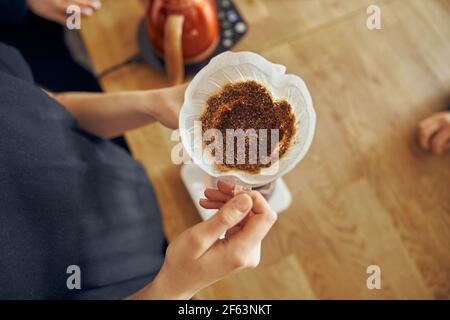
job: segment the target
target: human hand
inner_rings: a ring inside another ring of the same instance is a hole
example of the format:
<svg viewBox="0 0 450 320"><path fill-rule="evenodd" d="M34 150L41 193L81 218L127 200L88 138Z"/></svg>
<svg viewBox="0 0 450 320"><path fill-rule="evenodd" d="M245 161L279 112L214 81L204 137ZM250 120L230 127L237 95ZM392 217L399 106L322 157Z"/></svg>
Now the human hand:
<svg viewBox="0 0 450 320"><path fill-rule="evenodd" d="M259 262L261 242L277 219L277 215L271 209L263 197L258 192L253 191L249 194L239 194L232 197L232 187L222 183L219 190L205 192L208 199L201 202L204 207L214 208L220 206L220 210L210 219L198 224L187 230L175 239L168 247L164 264L159 273L151 284L129 298L133 299L188 299L201 289L236 271L257 266ZM226 238L222 240L218 238L226 232Z"/></svg>
<svg viewBox="0 0 450 320"><path fill-rule="evenodd" d="M449 111L445 112L440 112L436 113L429 117L421 121L418 126L418 136L421 147L426 150L430 150L437 155L441 155L450 149L450 112Z"/></svg>
<svg viewBox="0 0 450 320"><path fill-rule="evenodd" d="M179 121L179 113L184 100L184 94L187 87L189 83L185 83L180 85L156 90L150 90L149 93L153 96L148 98L149 101L156 99L158 100L156 104L149 104L148 106L150 114L154 119L158 121L163 125L171 129L177 129Z"/></svg>
<svg viewBox="0 0 450 320"><path fill-rule="evenodd" d="M206 199L200 199L200 205L206 209L220 209L228 201L237 194L236 191L235 186L229 184L224 181L219 179L217 182L217 189L207 188L204 192ZM237 225L227 231L224 238L229 238L233 234L241 229L242 227L250 217L254 215L253 209L244 219L244 220ZM250 191L249 194L263 197L265 202L268 198L269 194L265 194L259 191ZM271 189L272 183L262 186L268 190L263 190L264 192ZM267 205L268 209L270 207Z"/></svg>
<svg viewBox="0 0 450 320"><path fill-rule="evenodd" d="M274 191L275 187L275 182L271 181L273 182L270 182L258 187L253 187L253 190L257 191L267 200L269 200L271 197ZM221 181L220 178L216 178L215 180L214 178L214 183L218 184L220 180ZM223 181L221 182L222 184L223 182Z"/></svg>
<svg viewBox="0 0 450 320"><path fill-rule="evenodd" d="M93 14L96 10L100 9L101 5L101 0L27 0L27 5L30 10L35 14L43 18L60 24L65 25L67 17L66 12L67 8L71 5L78 5L80 8L83 15L89 16Z"/></svg>

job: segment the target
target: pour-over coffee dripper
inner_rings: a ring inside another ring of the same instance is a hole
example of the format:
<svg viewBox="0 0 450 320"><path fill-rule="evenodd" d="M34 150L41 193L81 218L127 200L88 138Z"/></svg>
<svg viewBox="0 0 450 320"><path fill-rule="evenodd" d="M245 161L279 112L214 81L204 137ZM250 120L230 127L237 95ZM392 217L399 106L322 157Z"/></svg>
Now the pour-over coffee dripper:
<svg viewBox="0 0 450 320"><path fill-rule="evenodd" d="M193 198L192 185L196 184L197 189L205 180L199 184L188 180L199 176L201 171L213 180L219 178L246 187L257 187L275 182L275 190L272 197L281 197L287 193L288 199L284 198L274 202L281 203L277 208L271 207L279 213L280 207L285 208L286 201L290 200L290 193L280 178L294 168L306 154L311 144L314 133L316 118L310 94L305 84L297 75L285 74L286 68L281 65L272 63L257 54L249 52L225 52L211 59L208 65L199 72L190 83L185 93L185 100L180 112L179 126L181 139L184 148L200 171L183 167L182 175L186 185ZM205 161L204 152L196 152L196 150L203 150L203 139L194 133L205 107L207 99L222 88L225 84L249 80L253 80L259 82L271 92L274 100L284 99L291 105L296 121L296 133L288 150L276 163L276 171L273 166L261 169L260 174L253 174L243 171L234 170L223 172L215 165L214 161ZM192 175L193 170L198 173Z"/></svg>

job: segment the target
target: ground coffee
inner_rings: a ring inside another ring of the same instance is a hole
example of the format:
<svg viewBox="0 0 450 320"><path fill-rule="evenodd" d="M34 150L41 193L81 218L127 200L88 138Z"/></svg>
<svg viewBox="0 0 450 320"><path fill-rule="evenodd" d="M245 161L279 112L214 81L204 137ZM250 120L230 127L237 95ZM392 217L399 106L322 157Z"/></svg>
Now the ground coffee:
<svg viewBox="0 0 450 320"><path fill-rule="evenodd" d="M224 160L227 151L226 140L226 129L243 130L254 129L256 133L257 151L256 161L250 161L249 153L251 149L250 142L255 141L245 136L245 163L238 163L238 150L236 146L237 140L234 141L234 163L218 163L217 166L224 171L235 169L246 171L252 173L258 173L260 169L268 167L284 155L291 144L296 131L295 118L290 105L286 100L275 101L267 88L258 82L252 80L227 84L218 92L208 98L205 109L201 116L203 134L209 129L220 129L224 142L222 148ZM278 129L278 142L273 149L270 129ZM271 157L271 163L261 157L260 148L266 148L265 155ZM259 129L267 129L267 136L263 139L260 135ZM217 154L214 150L213 156Z"/></svg>

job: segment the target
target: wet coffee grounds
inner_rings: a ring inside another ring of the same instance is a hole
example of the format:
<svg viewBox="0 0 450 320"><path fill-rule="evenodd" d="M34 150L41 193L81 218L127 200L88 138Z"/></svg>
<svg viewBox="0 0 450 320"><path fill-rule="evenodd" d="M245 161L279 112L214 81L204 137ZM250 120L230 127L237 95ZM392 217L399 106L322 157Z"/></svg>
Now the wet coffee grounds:
<svg viewBox="0 0 450 320"><path fill-rule="evenodd" d="M217 163L218 168L223 171L236 169L252 173L259 173L260 169L269 167L285 154L291 144L296 131L294 114L289 103L283 99L275 101L267 88L254 80L227 84L218 92L208 98L205 109L201 116L203 134L209 129L219 129L223 139L223 145L215 144L216 150L211 152L213 156L217 155L217 150L221 149L223 157L223 163ZM226 134L226 129L241 130L255 129L253 139L248 136L245 137L245 163L239 163L238 156L237 138L234 138L234 161L227 163L226 158L227 151ZM278 129L278 143L272 147L272 140L271 129ZM249 144L256 141L256 160L250 161L250 150L255 150ZM265 153L266 157L260 157L260 148L266 148ZM267 135L260 135L259 129L267 129ZM216 140L212 139L207 146ZM266 158L270 156L270 161Z"/></svg>

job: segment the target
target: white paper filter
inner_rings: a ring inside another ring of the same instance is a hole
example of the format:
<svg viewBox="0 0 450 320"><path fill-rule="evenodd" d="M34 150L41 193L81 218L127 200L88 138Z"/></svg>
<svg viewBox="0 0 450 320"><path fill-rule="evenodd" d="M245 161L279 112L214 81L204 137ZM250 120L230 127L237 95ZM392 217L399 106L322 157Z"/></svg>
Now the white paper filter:
<svg viewBox="0 0 450 320"><path fill-rule="evenodd" d="M310 94L304 82L297 75L285 74L286 68L282 65L272 63L257 54L249 52L224 52L211 60L193 79L186 90L184 103L181 109L179 123L181 139L185 149L193 160L200 168L213 177L225 177L239 180L244 183L253 186L257 186L268 183L290 171L305 155L311 144L314 133L316 118ZM205 157L198 152L194 152L194 147L201 151L202 145L201 136L194 140L194 121L200 121L200 117L206 106L206 101L210 96L219 91L226 83L254 80L264 85L272 94L274 100L283 99L288 101L292 107L297 121L297 130L292 144L277 164L267 168L263 168L259 174L252 174L237 170L223 172L217 169L213 161L205 161Z"/></svg>

